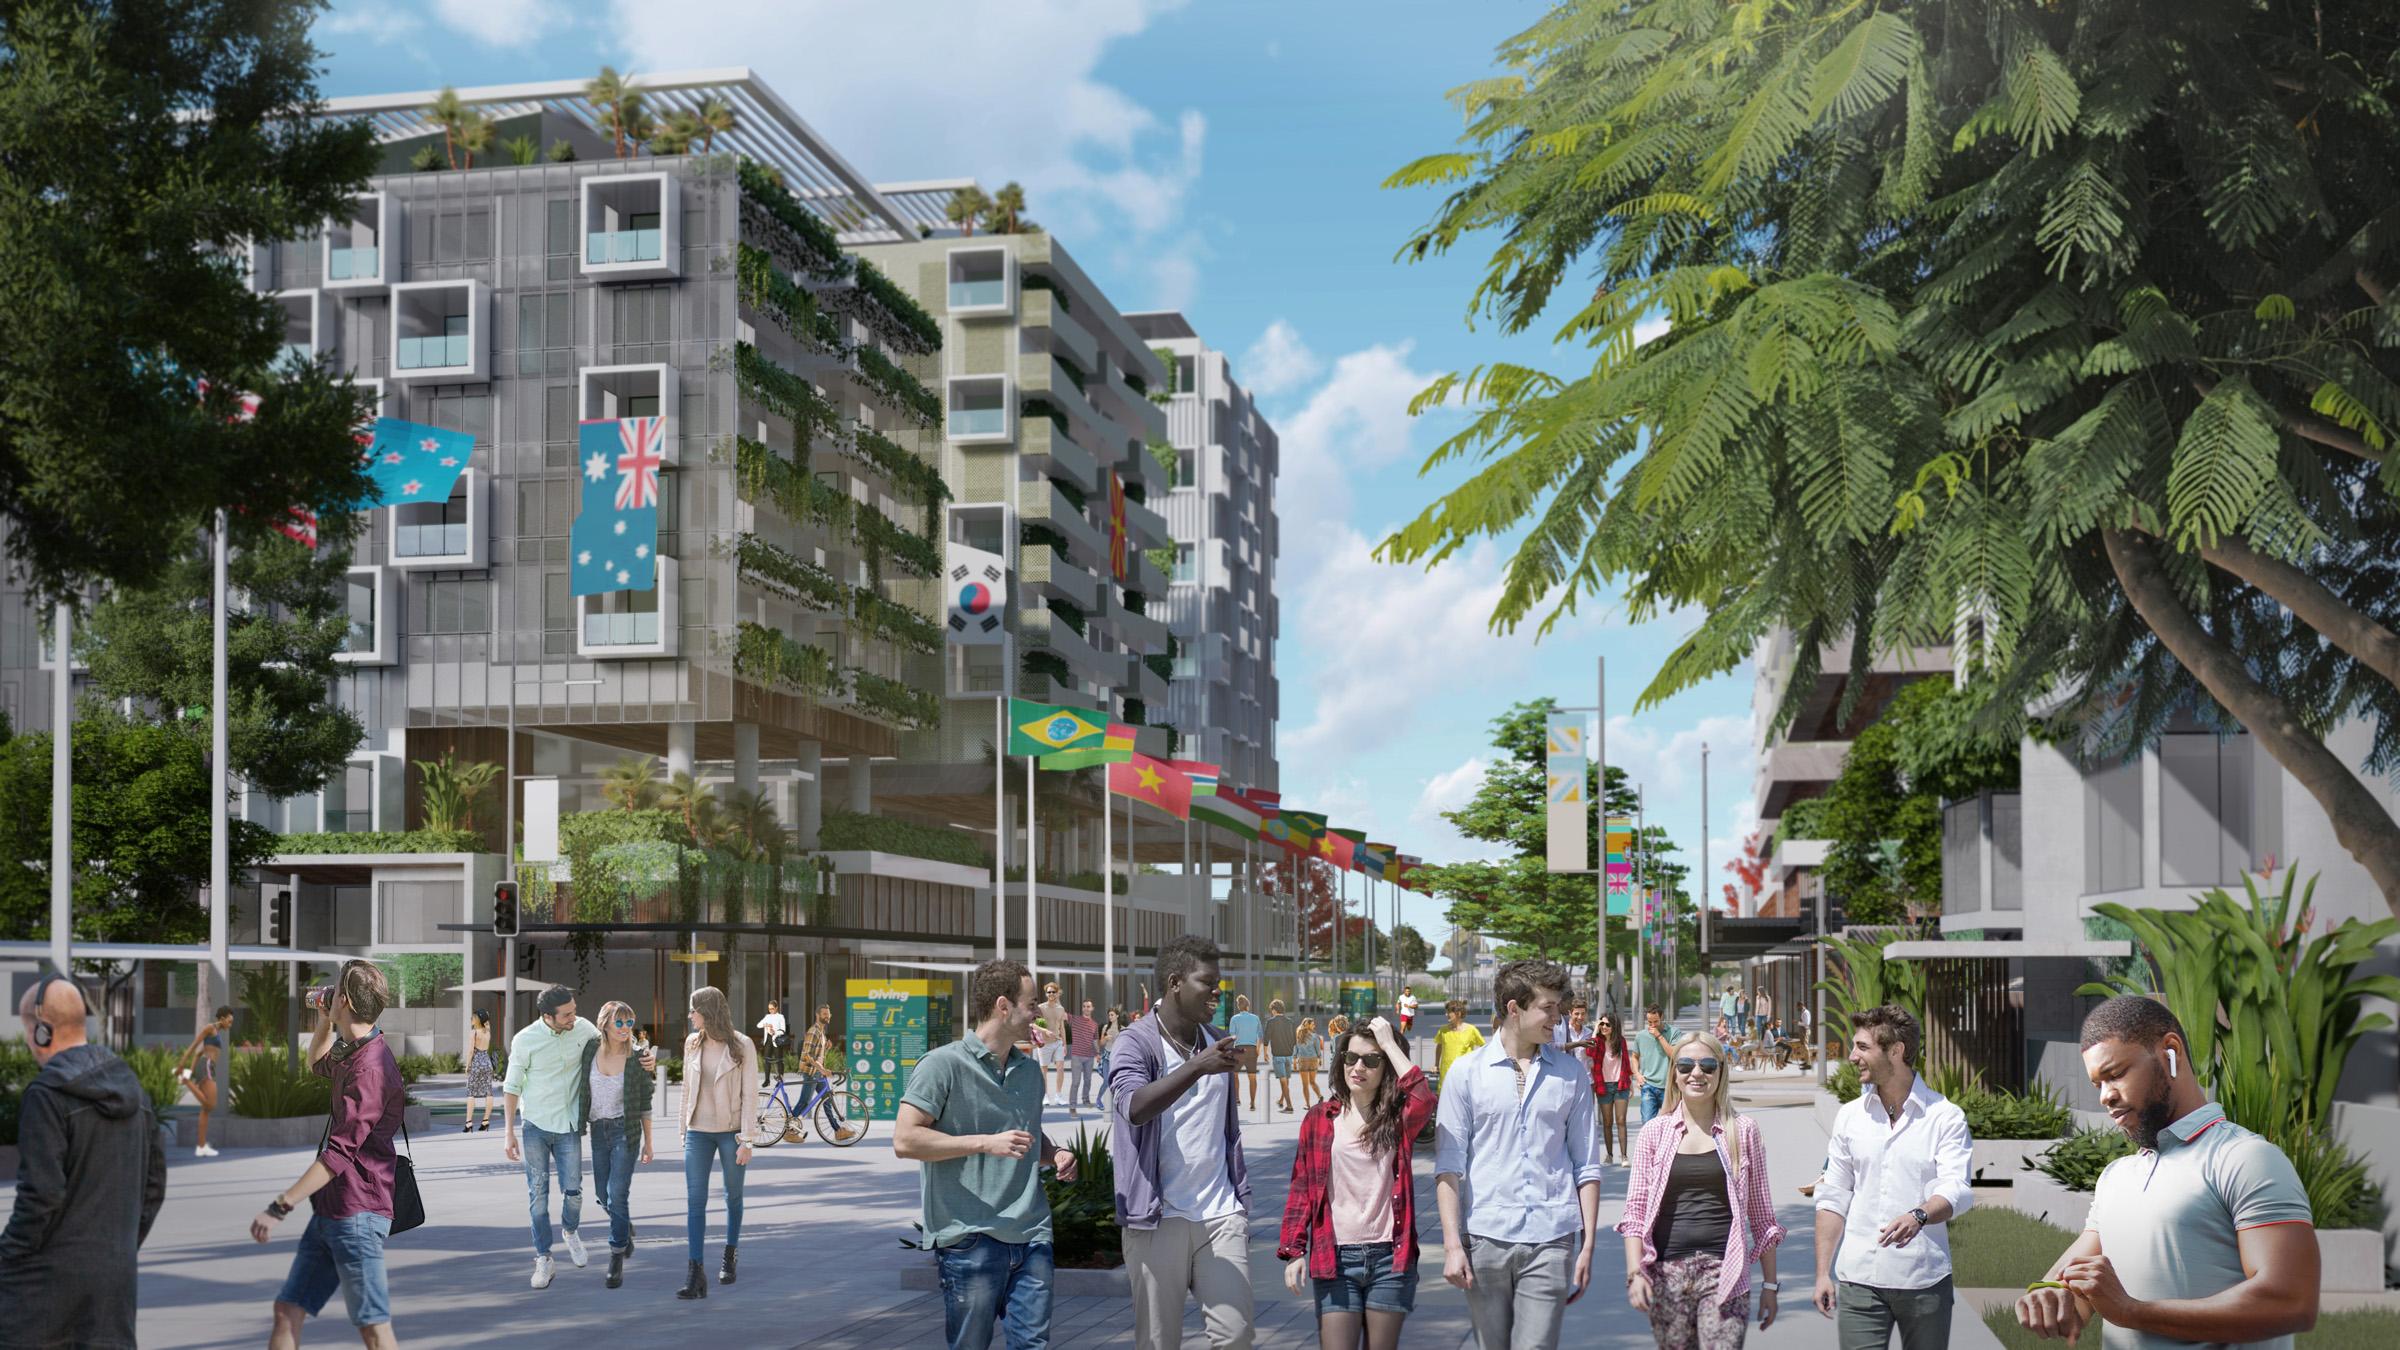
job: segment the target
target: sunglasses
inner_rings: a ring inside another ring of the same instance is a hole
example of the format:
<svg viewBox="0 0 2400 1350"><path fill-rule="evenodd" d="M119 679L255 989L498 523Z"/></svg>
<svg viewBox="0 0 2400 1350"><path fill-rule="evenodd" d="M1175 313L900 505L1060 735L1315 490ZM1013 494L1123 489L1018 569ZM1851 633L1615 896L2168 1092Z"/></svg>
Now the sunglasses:
<svg viewBox="0 0 2400 1350"><path fill-rule="evenodd" d="M615 1020L612 1025L617 1028L624 1028L628 1029L636 1027L637 1023L631 1019L620 1018Z"/></svg>
<svg viewBox="0 0 2400 1350"><path fill-rule="evenodd" d="M1387 1066L1387 1059L1384 1054L1373 1052L1357 1052L1343 1051L1339 1057L1341 1065L1346 1068L1355 1065L1381 1070Z"/></svg>
<svg viewBox="0 0 2400 1350"><path fill-rule="evenodd" d="M1688 1074L1695 1072L1710 1075L1716 1074L1720 1068L1720 1061L1714 1058L1696 1060L1688 1058L1677 1059L1675 1066L1678 1072Z"/></svg>

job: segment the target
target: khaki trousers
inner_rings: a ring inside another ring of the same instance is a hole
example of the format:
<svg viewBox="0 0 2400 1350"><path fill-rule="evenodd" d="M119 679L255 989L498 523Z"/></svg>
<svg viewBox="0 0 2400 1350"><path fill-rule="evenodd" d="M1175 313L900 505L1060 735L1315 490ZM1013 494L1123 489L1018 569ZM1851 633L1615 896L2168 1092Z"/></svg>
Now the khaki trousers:
<svg viewBox="0 0 2400 1350"><path fill-rule="evenodd" d="M1128 1228L1121 1231L1135 1313L1136 1346L1141 1350L1175 1350L1182 1345L1182 1321L1187 1293L1199 1299L1210 1344L1218 1350L1251 1350L1254 1315L1248 1260L1248 1225L1246 1216L1239 1213L1204 1222L1162 1217L1156 1230Z"/></svg>

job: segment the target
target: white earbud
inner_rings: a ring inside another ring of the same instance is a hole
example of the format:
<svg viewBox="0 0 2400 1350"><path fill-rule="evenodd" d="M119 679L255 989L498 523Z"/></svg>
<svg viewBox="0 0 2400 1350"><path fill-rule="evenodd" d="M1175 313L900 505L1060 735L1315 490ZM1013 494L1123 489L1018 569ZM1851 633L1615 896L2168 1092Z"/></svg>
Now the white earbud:
<svg viewBox="0 0 2400 1350"><path fill-rule="evenodd" d="M2170 1081L2178 1076L2178 1065L2176 1051L2170 1048L2166 1050L2166 1055Z"/></svg>

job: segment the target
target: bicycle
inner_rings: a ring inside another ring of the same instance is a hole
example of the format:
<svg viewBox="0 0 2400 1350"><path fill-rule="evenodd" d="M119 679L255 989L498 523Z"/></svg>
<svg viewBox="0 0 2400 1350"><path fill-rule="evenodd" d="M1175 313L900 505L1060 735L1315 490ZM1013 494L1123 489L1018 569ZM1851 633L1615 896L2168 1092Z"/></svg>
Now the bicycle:
<svg viewBox="0 0 2400 1350"><path fill-rule="evenodd" d="M821 1141L837 1148L851 1147L868 1137L872 1114L864 1097L829 1082L797 1106L793 1105L785 1080L778 1078L759 1114L757 1138L762 1149L783 1141L796 1130L796 1121L811 1121Z"/></svg>

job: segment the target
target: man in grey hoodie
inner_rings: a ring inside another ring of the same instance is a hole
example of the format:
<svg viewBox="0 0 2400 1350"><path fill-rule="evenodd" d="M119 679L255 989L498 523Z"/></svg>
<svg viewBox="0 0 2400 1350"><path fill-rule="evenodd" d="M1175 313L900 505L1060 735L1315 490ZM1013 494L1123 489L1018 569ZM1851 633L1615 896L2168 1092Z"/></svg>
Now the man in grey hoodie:
<svg viewBox="0 0 2400 1350"><path fill-rule="evenodd" d="M19 1013L40 1071L22 1094L19 1128L20 1163L14 1204L0 1243L0 1347L34 1346L135 1347L136 1258L164 1199L165 1161L155 1117L134 1071L109 1050L86 1043L87 1002L78 984L55 976L36 984L20 1003Z"/></svg>

